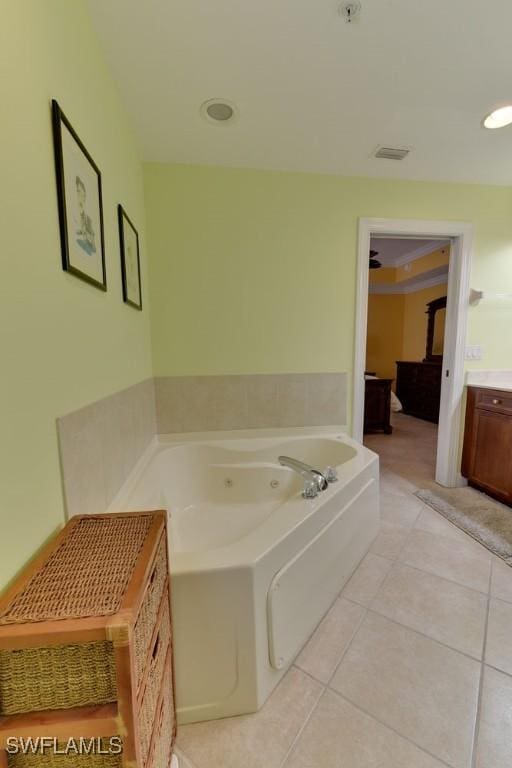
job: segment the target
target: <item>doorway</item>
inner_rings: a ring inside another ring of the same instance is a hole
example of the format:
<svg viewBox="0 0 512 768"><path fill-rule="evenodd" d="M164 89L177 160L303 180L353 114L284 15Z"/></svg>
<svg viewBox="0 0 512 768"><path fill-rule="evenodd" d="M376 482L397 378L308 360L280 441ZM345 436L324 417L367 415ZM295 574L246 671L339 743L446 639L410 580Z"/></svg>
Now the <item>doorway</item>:
<svg viewBox="0 0 512 768"><path fill-rule="evenodd" d="M450 252L447 279L447 301L445 309L445 327L443 356L440 364L441 392L439 411L439 428L437 434L437 454L435 466L435 480L442 485L452 487L464 485L466 481L461 477L459 456L462 419L462 404L464 384L464 360L473 226L467 223L413 220L371 219L360 219L359 227L354 378L354 411L353 436L362 442L364 426L365 377L367 352L369 271L369 255L372 239L398 238L428 241L435 240L445 244ZM434 341L439 339L439 330L434 327Z"/></svg>

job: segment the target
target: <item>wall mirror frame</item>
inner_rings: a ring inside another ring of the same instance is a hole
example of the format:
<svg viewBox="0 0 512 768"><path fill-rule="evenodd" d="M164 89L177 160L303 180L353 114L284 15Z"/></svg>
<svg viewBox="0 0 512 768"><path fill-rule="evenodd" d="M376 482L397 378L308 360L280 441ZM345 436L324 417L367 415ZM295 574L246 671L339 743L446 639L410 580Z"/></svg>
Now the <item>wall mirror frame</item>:
<svg viewBox="0 0 512 768"><path fill-rule="evenodd" d="M426 347L426 354L423 362L433 362L442 363L443 355L434 353L434 340L436 336L436 319L439 324L441 315L439 314L440 310L446 310L447 302L447 296L442 296L428 303L426 312L428 316Z"/></svg>

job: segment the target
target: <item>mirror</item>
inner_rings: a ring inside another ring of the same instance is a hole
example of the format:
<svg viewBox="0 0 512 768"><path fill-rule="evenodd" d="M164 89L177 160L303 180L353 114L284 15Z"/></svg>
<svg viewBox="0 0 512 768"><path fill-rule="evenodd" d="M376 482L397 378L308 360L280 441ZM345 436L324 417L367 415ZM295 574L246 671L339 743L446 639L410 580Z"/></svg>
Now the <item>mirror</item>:
<svg viewBox="0 0 512 768"><path fill-rule="evenodd" d="M446 309L447 297L445 296L432 301L427 304L428 323L427 327L426 354L424 362L442 362L446 316Z"/></svg>
<svg viewBox="0 0 512 768"><path fill-rule="evenodd" d="M446 314L446 308L441 308L435 315L434 329L432 351L432 355L434 356L438 355L442 357L443 353L444 338Z"/></svg>

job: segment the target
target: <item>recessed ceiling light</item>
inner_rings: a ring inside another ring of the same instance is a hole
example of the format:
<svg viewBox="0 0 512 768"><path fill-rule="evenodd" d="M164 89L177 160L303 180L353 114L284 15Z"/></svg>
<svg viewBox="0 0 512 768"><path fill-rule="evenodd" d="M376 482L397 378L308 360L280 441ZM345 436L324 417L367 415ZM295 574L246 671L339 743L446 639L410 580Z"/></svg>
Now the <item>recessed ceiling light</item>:
<svg viewBox="0 0 512 768"><path fill-rule="evenodd" d="M232 103L225 99L216 98L205 101L201 107L201 113L205 119L214 124L221 125L225 125L234 121L236 114L236 108Z"/></svg>
<svg viewBox="0 0 512 768"><path fill-rule="evenodd" d="M512 105L507 105L493 111L484 119L483 124L485 128L491 129L495 129L507 126L507 125L512 124Z"/></svg>

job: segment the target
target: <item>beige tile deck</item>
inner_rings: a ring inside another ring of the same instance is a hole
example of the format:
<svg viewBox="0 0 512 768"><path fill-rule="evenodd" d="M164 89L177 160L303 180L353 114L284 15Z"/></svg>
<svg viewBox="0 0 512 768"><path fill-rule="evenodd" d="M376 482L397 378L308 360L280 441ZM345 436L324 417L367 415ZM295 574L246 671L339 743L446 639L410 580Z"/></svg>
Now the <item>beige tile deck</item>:
<svg viewBox="0 0 512 768"><path fill-rule="evenodd" d="M185 726L179 729L178 747L185 760L181 768L428 768L512 768L512 569L432 510L419 504L413 493L416 487L399 454L411 455L415 426L406 416L395 433L400 443L388 457L391 468L383 473L381 487L385 495L383 533L353 575L341 595L263 708L253 715ZM435 426L421 423L419 431L423 441L419 460L414 467L414 480L420 470L433 476L433 461L428 462L428 452L434 450ZM371 436L384 457L389 436ZM487 667L480 660L490 604L486 640Z"/></svg>

